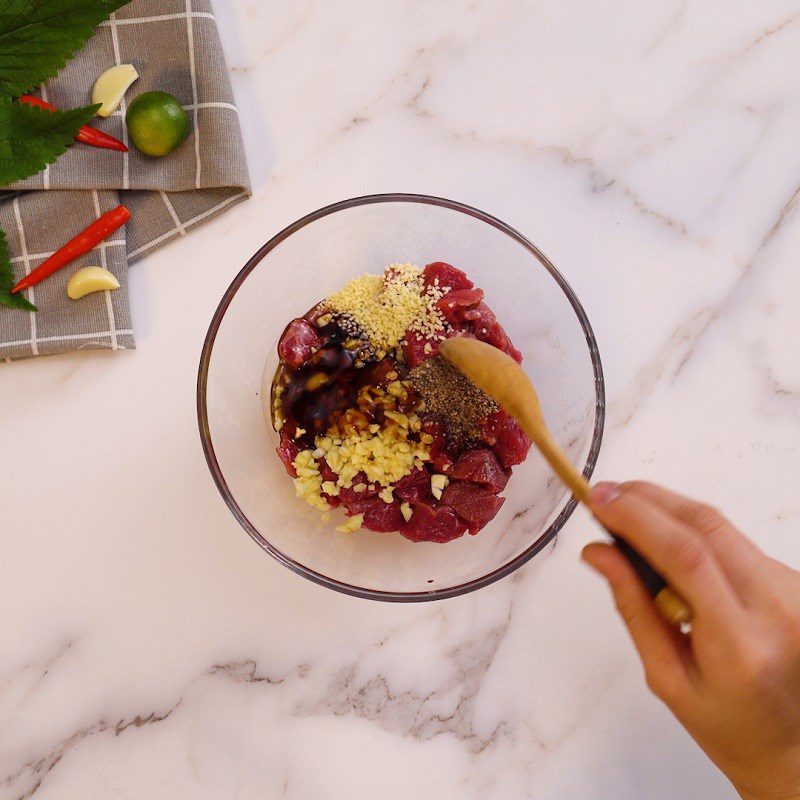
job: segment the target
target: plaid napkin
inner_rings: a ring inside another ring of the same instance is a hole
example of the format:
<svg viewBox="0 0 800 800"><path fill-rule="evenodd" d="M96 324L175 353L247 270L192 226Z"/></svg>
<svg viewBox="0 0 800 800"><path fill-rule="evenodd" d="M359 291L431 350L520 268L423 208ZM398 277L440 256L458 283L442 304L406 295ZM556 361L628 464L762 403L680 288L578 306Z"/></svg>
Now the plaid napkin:
<svg viewBox="0 0 800 800"><path fill-rule="evenodd" d="M134 0L100 26L95 35L58 76L42 87L41 95L60 109L88 104L96 76L114 64L133 63L140 76L125 96L128 101L142 92L157 89L173 93L182 103L190 120L190 135L174 153L159 159L143 156L132 145L129 154L77 144L43 172L0 193L0 227L5 231L17 279L26 274L98 216L122 202L131 210L132 220L95 249L29 291L26 296L40 308L37 314L0 307L0 361L81 349L129 349L135 347L127 290L127 266L249 196L250 188L237 111L233 99L223 51L209 0ZM112 292L100 292L72 302L66 295L66 282L78 268L94 265L106 267L117 276L122 288ZM107 119L96 117L91 124L128 143L124 120L126 101Z"/></svg>

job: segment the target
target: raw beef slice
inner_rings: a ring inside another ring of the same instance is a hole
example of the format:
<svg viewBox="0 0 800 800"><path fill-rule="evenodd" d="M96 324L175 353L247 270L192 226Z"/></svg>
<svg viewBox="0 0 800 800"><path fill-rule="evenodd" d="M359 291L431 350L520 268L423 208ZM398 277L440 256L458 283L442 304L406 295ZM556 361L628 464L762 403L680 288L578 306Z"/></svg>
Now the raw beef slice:
<svg viewBox="0 0 800 800"><path fill-rule="evenodd" d="M305 319L299 318L289 323L280 340L278 348L279 356L290 368L297 369L306 363L312 354L320 345L320 340L314 327Z"/></svg>
<svg viewBox="0 0 800 800"><path fill-rule="evenodd" d="M413 513L410 520L400 527L400 534L414 542L425 541L443 543L462 536L467 531L467 527L457 516L453 509L442 506L435 507L423 502L413 501L412 505Z"/></svg>
<svg viewBox="0 0 800 800"><path fill-rule="evenodd" d="M461 519L472 525L482 526L489 522L497 513L506 499L493 494L484 488L462 481L452 481L445 489L441 499L442 504L453 508Z"/></svg>
<svg viewBox="0 0 800 800"><path fill-rule="evenodd" d="M492 450L488 448L479 448L464 453L452 468L449 474L452 478L469 481L483 486L491 492L496 494L504 489L508 481L510 474L503 469Z"/></svg>

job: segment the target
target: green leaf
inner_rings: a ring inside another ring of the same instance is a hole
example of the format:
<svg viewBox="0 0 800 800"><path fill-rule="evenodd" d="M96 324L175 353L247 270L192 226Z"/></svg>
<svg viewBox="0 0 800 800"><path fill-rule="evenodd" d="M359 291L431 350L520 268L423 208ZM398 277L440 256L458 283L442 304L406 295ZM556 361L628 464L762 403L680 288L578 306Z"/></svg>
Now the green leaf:
<svg viewBox="0 0 800 800"><path fill-rule="evenodd" d="M10 291L15 282L12 264L9 258L7 244L5 236L2 230L0 230L0 304L4 305L10 308L36 312L37 308L26 299L21 293L11 295Z"/></svg>
<svg viewBox="0 0 800 800"><path fill-rule="evenodd" d="M8 98L0 97L0 187L37 173L60 156L73 141L80 127L90 119L99 106L95 105L64 111L51 111L12 101Z"/></svg>
<svg viewBox="0 0 800 800"><path fill-rule="evenodd" d="M27 92L58 72L92 34L97 25L130 0L0 0L0 90L0 94L19 96Z"/></svg>

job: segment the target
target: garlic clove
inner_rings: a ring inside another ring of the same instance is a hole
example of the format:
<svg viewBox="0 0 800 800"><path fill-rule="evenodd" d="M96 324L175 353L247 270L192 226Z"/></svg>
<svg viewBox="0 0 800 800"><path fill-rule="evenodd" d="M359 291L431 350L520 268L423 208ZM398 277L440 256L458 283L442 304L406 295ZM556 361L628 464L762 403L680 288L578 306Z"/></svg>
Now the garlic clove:
<svg viewBox="0 0 800 800"><path fill-rule="evenodd" d="M345 523L335 527L335 530L342 533L353 533L358 531L361 529L364 517L363 513L355 515L347 520Z"/></svg>
<svg viewBox="0 0 800 800"><path fill-rule="evenodd" d="M449 479L447 476L440 474L435 474L431 476L431 492L436 499L441 499L444 490L449 483Z"/></svg>
<svg viewBox="0 0 800 800"><path fill-rule="evenodd" d="M102 117L107 117L118 108L125 93L132 83L138 79L138 73L132 64L123 64L109 68L97 78L92 91L92 104L102 103L96 114Z"/></svg>
<svg viewBox="0 0 800 800"><path fill-rule="evenodd" d="M118 289L120 285L116 277L106 269L98 267L86 267L79 270L69 279L67 286L67 294L71 299L76 300L94 292Z"/></svg>

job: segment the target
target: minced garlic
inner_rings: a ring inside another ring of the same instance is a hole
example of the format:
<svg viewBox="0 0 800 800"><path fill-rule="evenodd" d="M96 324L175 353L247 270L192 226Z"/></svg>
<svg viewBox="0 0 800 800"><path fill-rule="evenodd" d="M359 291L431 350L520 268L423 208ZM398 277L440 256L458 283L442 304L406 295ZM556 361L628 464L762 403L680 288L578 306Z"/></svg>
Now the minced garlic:
<svg viewBox="0 0 800 800"><path fill-rule="evenodd" d="M389 504L393 499L391 485L423 465L430 457L429 443L409 439L410 431L418 427L419 419L416 414L402 415L404 426L391 419L374 433L369 430L356 431L345 437L317 436L313 447L299 452L293 463L297 474L294 483L297 495L314 507L325 510L329 507L323 495L338 496L342 488L351 488L355 491L366 491L367 483L352 484L357 475L363 472L368 482L382 487L379 497ZM319 461L322 456L337 475L337 481L323 481L319 471ZM324 454L319 458L315 457L318 452Z"/></svg>
<svg viewBox="0 0 800 800"><path fill-rule="evenodd" d="M390 504L393 502L393 495L394 487L390 486L383 489L378 495L385 503Z"/></svg>
<svg viewBox="0 0 800 800"><path fill-rule="evenodd" d="M364 515L365 514L361 513L351 517L344 523L335 527L335 530L342 533L351 533L356 532L361 529L363 523Z"/></svg>
<svg viewBox="0 0 800 800"><path fill-rule="evenodd" d="M297 496L318 509L327 513L329 506L321 494L323 481L317 465L312 456L312 451L307 450L299 452L293 463L297 476L293 481Z"/></svg>
<svg viewBox="0 0 800 800"><path fill-rule="evenodd" d="M449 483L449 479L446 475L440 474L433 474L431 477L431 494L437 499L441 499L444 490Z"/></svg>
<svg viewBox="0 0 800 800"><path fill-rule="evenodd" d="M323 303L326 308L350 318L361 328L373 347L379 354L391 352L400 345L408 329L418 331L425 337L440 338L446 324L435 303L446 291L432 286L426 292L423 281L422 272L417 266L406 264L391 264L382 275L367 274L352 280L339 291L327 298Z"/></svg>

